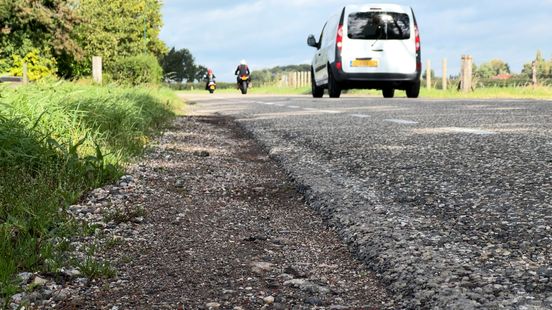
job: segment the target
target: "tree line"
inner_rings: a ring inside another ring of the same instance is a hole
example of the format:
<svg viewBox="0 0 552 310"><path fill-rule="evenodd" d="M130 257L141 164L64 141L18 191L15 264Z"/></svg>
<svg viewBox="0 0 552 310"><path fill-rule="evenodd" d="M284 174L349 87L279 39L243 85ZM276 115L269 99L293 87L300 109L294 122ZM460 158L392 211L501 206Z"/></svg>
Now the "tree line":
<svg viewBox="0 0 552 310"><path fill-rule="evenodd" d="M163 2L156 0L0 0L0 73L21 76L23 63L27 63L31 81L49 77L77 78L91 75L91 67L92 56L102 56L104 72L109 76L125 78L134 71L146 70L155 79L161 80L161 73L178 81L199 79L208 70L203 66L196 65L193 57L187 49L175 50L175 48L169 49L159 37L162 25L161 7Z"/></svg>
<svg viewBox="0 0 552 310"><path fill-rule="evenodd" d="M532 77L533 72L532 65L532 61L524 64L521 73L515 75L511 70L509 64L503 60L499 59L494 59L483 63L478 66L474 62L472 70L475 78L482 79L491 79L501 75L511 75L513 78L521 80L525 79L530 80ZM546 60L543 56L541 51L537 51L535 58L537 77L539 80L548 79L552 79L552 59ZM432 69L430 74L432 78L436 77L434 69ZM426 79L426 73L424 70L422 78ZM456 78L456 76L452 76L452 78Z"/></svg>
<svg viewBox="0 0 552 310"><path fill-rule="evenodd" d="M310 72L311 68L310 64L299 64L301 65L296 65L278 66L271 68L256 70L251 73L251 77L254 82L258 85L274 84L280 80L282 76L288 73L293 72Z"/></svg>

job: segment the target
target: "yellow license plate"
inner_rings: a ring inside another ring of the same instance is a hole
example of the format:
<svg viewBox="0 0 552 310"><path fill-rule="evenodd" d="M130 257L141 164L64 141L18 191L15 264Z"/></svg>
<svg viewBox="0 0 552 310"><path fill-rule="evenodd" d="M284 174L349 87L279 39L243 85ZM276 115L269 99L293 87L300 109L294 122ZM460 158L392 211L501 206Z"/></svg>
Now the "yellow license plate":
<svg viewBox="0 0 552 310"><path fill-rule="evenodd" d="M378 60L355 60L351 61L351 67L378 67L379 64Z"/></svg>

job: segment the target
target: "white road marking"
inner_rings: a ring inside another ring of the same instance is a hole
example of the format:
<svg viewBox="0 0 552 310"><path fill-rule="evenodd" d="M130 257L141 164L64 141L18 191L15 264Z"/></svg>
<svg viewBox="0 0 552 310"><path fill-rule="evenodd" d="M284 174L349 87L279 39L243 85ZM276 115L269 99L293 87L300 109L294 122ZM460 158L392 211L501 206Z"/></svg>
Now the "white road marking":
<svg viewBox="0 0 552 310"><path fill-rule="evenodd" d="M361 118L367 118L371 117L370 115L362 114L350 114L350 116Z"/></svg>
<svg viewBox="0 0 552 310"><path fill-rule="evenodd" d="M395 119L386 119L383 121L390 122L400 124L411 125L418 124L418 122L409 120Z"/></svg>
<svg viewBox="0 0 552 310"><path fill-rule="evenodd" d="M474 128L468 128L452 127L448 127L450 128L445 128L447 129L451 132L466 133L481 135L493 135L497 133L495 132Z"/></svg>
<svg viewBox="0 0 552 310"><path fill-rule="evenodd" d="M259 102L257 103L268 105L273 105L276 103L272 102Z"/></svg>
<svg viewBox="0 0 552 310"><path fill-rule="evenodd" d="M494 135L499 133L487 130L483 130L475 128L448 127L441 127L439 128L421 128L413 129L413 132L420 134L439 134L462 133L467 134L488 135Z"/></svg>
<svg viewBox="0 0 552 310"><path fill-rule="evenodd" d="M326 113L333 114L337 114L342 113L342 111L328 110L322 110L314 108L303 108L303 110L313 112Z"/></svg>
<svg viewBox="0 0 552 310"><path fill-rule="evenodd" d="M287 107L289 107L290 108L297 109L301 108L298 106L291 105Z"/></svg>

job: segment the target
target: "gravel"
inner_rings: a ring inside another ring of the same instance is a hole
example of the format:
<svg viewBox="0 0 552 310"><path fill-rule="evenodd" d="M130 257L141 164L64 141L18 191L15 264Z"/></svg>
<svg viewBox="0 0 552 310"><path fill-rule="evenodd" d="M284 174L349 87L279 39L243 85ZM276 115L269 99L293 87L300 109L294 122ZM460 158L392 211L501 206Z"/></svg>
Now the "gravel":
<svg viewBox="0 0 552 310"><path fill-rule="evenodd" d="M275 97L246 99L230 108L223 100L198 100L198 110L218 111L237 118L240 125L256 139L304 193L308 204L322 215L339 233L341 237L387 286L397 301L396 308L479 309L552 309L552 127L552 103L544 101L464 101L382 100L371 98L337 100ZM288 109L288 105L302 106L303 110L298 112Z"/></svg>
<svg viewBox="0 0 552 310"><path fill-rule="evenodd" d="M23 293L12 296L10 308L15 309L24 305L30 308L65 309L306 309L357 309L361 308L394 309L396 305L374 273L352 255L334 230L330 229L316 213L305 204L304 198L271 159L229 119L218 117L177 118L172 128L159 137L147 151L144 159L129 167L128 174L114 184L93 190L77 205L69 207L67 212L78 220L95 226L91 235L70 240L75 250L72 254L82 261L92 258L99 266L107 261L117 272L115 277L87 277L88 273L75 266L66 266L56 275L25 273L20 274ZM92 245L96 248L91 258L89 254Z"/></svg>

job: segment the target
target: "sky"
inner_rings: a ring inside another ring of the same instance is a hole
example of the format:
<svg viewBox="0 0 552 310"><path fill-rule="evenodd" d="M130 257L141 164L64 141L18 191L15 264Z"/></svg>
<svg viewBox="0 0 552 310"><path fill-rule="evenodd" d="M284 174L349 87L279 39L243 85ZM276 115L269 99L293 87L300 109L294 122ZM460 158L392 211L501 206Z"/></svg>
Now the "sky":
<svg viewBox="0 0 552 310"><path fill-rule="evenodd" d="M368 1L312 0L242 0L238 1L220 0L163 0L164 25L160 37L170 47L190 49L197 63L213 69L219 81L234 81L234 71L241 59L245 59L252 70L284 65L310 63L315 50L306 44L307 35L314 34L317 38L326 20L347 4L372 3ZM414 10L420 30L424 68L428 58L437 75L441 76L441 62L444 57L448 60L448 73L454 75L459 73L461 56L465 54L472 55L477 65L495 59L501 59L507 62L514 73L520 73L524 63L531 62L539 49L547 59L552 59L552 0L418 0L406 1L396 0L392 1L375 1L379 3L397 3L411 6Z"/></svg>

